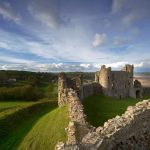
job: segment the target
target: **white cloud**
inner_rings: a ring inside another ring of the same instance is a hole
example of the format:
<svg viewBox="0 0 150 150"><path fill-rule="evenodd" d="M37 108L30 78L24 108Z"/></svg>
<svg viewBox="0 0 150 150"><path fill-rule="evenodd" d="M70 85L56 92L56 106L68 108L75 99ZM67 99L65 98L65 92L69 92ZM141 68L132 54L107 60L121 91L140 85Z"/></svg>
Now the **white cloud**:
<svg viewBox="0 0 150 150"><path fill-rule="evenodd" d="M29 39L28 38L14 33L10 33L0 29L0 48L9 50L11 52L24 53L28 54L32 54L57 62L61 62L59 61L66 62L92 62L99 56L106 58L106 54L100 51L98 51L95 53L91 47L78 38L78 35L75 35L76 31L70 33L70 36L72 36L72 40L71 38L65 36L65 33L61 33L61 35L59 38L59 34L55 41L55 39L50 41L51 37L48 31L46 35L41 35L39 31L39 36L41 40L38 41ZM63 38L60 37L64 36L63 37Z"/></svg>
<svg viewBox="0 0 150 150"><path fill-rule="evenodd" d="M94 37L93 43L92 41L93 46L98 47L96 46L101 46L105 44L107 37L107 35L105 33L101 34L96 33Z"/></svg>
<svg viewBox="0 0 150 150"><path fill-rule="evenodd" d="M5 2L1 2L0 5L0 16L1 14L3 18L8 20L12 20L16 23L19 23L20 19L21 19L19 15L15 12L9 3Z"/></svg>
<svg viewBox="0 0 150 150"><path fill-rule="evenodd" d="M1 64L0 66L0 70L23 70L41 72L74 72L78 71L83 72L87 72L100 70L102 64L96 63L90 63L73 64L57 63L45 64L33 62L30 62L26 63L18 63L12 64L14 63L8 64ZM112 70L119 70L123 68L126 64L134 64L135 69L137 70L139 67L139 69L146 68L150 68L150 61L146 60L145 61L133 63L131 63L124 61L116 62L114 63L104 64L108 67L112 67Z"/></svg>
<svg viewBox="0 0 150 150"><path fill-rule="evenodd" d="M88 68L92 65L90 64L80 64L81 67L86 68Z"/></svg>
<svg viewBox="0 0 150 150"><path fill-rule="evenodd" d="M134 67L143 67L144 66L144 62L139 62L141 63L136 63L135 62Z"/></svg>
<svg viewBox="0 0 150 150"><path fill-rule="evenodd" d="M60 16L59 9L57 2L57 0L45 0L47 1L39 0L34 0L29 4L28 9L30 13L35 19L39 21L43 24L46 25L51 28L55 28L59 27L62 23L63 22Z"/></svg>
<svg viewBox="0 0 150 150"><path fill-rule="evenodd" d="M127 64L129 63L125 61L126 62L122 61L120 62L118 62L106 64L107 67L117 68L121 68Z"/></svg>

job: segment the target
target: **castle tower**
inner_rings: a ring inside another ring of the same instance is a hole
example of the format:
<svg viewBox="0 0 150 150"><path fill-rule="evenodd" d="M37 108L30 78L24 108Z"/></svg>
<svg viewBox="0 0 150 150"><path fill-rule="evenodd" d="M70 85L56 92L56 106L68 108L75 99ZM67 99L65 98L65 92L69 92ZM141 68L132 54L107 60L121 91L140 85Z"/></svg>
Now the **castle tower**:
<svg viewBox="0 0 150 150"><path fill-rule="evenodd" d="M133 79L134 65L130 65L129 64L125 65L125 67L121 70L128 72L128 80L129 92L129 96L135 98L136 98L134 88Z"/></svg>
<svg viewBox="0 0 150 150"><path fill-rule="evenodd" d="M134 67L134 65L126 64L128 65L124 65L126 66L121 70L124 71L125 71L129 73L130 77L134 78L133 77Z"/></svg>
<svg viewBox="0 0 150 150"><path fill-rule="evenodd" d="M99 76L99 82L102 87L102 93L103 91L104 95L111 96L112 94L112 87L111 89L112 85L112 80L111 71L111 67L106 68L106 66L104 65L102 66L101 67L101 68Z"/></svg>

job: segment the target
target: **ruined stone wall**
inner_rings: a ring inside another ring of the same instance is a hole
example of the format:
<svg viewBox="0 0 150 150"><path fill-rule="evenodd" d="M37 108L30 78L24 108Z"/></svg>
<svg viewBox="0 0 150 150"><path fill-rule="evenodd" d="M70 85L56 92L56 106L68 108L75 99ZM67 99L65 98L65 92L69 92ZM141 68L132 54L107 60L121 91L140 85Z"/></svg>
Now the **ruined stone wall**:
<svg viewBox="0 0 150 150"><path fill-rule="evenodd" d="M70 88L74 90L78 95L79 96L81 95L82 97L82 92L81 94L83 84L82 81L82 77L80 76L73 78L69 78L64 74L66 73L61 73L60 75L59 73L58 82L58 104L59 106L63 106L64 104L68 103L69 99L68 101L68 96L69 90Z"/></svg>
<svg viewBox="0 0 150 150"><path fill-rule="evenodd" d="M128 73L123 71L112 71L112 83L111 88L112 86L111 96L115 97L119 99L125 98L129 97L129 89L130 91L129 87L130 89L129 80Z"/></svg>
<svg viewBox="0 0 150 150"><path fill-rule="evenodd" d="M116 117L105 122L104 126L102 127L95 128L91 126L86 122L84 113L83 112L83 107L80 101L77 97L72 95L71 97L72 101L70 107L69 105L69 110L71 122L69 123L68 132L68 139L67 143L63 143L61 142L57 144L56 149L59 150L92 150L90 149L97 150L129 150L127 149L134 150L149 150L150 146L150 100L145 100L141 102L139 102L134 106L130 106L128 107L126 112L121 116L116 116ZM81 112L81 117L80 114L80 110Z"/></svg>
<svg viewBox="0 0 150 150"><path fill-rule="evenodd" d="M60 142L57 144L55 149L58 150L68 150L79 149L80 147L80 141L82 141L83 137L88 133L94 130L94 126L93 128L87 121L86 123L86 116L83 111L83 106L80 99L79 98L77 94L73 89L69 89L68 94L69 104L68 102L69 117L70 121L68 126L66 130L68 137L68 139L66 143Z"/></svg>
<svg viewBox="0 0 150 150"><path fill-rule="evenodd" d="M58 81L58 104L59 106L63 106L65 104L69 102L68 97L69 90L70 88L75 91L80 99L81 100L82 100L86 97L94 94L99 94L103 93L101 91L101 87L99 83L95 82L87 83L88 84L83 84L82 78L81 76L73 78L69 78L63 73L62 72L59 76Z"/></svg>
<svg viewBox="0 0 150 150"><path fill-rule="evenodd" d="M150 96L150 87L144 87L143 90L143 95L146 96Z"/></svg>
<svg viewBox="0 0 150 150"><path fill-rule="evenodd" d="M100 84L96 82L92 82L90 83L84 84L82 88L82 94L83 92L82 96L83 94L82 100L87 97L94 94L102 94L102 92Z"/></svg>
<svg viewBox="0 0 150 150"><path fill-rule="evenodd" d="M113 93L113 80L118 88L114 88L114 90L118 90L116 96L121 96L117 94L122 94L126 96L135 96L135 91L141 89L138 84L133 84L133 66L127 65L124 70L117 73L111 71L111 68L107 68L104 66L102 66L102 71L96 73L95 78L95 82L87 84L83 84L81 77L71 79L62 74L59 76L58 87L58 101L59 107L67 103L68 104L70 121L67 130L68 139L66 143L60 142L56 145L56 150L91 150L91 149L95 150L99 149L100 150L121 150L119 149L126 150L128 149L133 150L148 150L148 145L150 141L150 100L145 100L136 104L136 106L128 107L127 111L121 116L116 116L116 117L105 122L104 126L96 128L90 125L86 120L86 116L83 111L83 106L81 102L87 96L99 93L99 94L103 92L106 95L111 96L116 94Z"/></svg>
<svg viewBox="0 0 150 150"><path fill-rule="evenodd" d="M120 149L125 150L129 149L134 150L149 150L150 148L150 100L145 100L143 101L138 103L134 106L129 106L126 112L120 117L121 116L116 116L116 117L105 122L104 126L102 127L97 128L95 132L88 133L83 139L82 143L85 145L85 149L89 149L93 148L101 150L105 149L106 150L116 150Z"/></svg>

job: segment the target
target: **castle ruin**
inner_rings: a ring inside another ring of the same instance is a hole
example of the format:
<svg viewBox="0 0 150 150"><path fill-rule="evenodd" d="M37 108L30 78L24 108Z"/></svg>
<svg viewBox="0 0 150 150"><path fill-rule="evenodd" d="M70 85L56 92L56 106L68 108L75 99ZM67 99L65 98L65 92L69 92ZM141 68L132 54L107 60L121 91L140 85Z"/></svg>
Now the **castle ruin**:
<svg viewBox="0 0 150 150"><path fill-rule="evenodd" d="M126 65L122 71L111 71L111 67L107 68L103 65L100 71L96 72L95 77L95 81L87 84L83 84L82 75L75 78L69 78L63 73L60 74L58 81L58 105L62 106L66 104L68 105L69 118L70 118L69 124L66 130L68 138L67 142L58 142L54 149L59 150L121 150L149 150L150 144L150 100L144 100L138 103L134 106L129 106L126 112L120 116L116 116L115 118L111 119L104 123L104 126L100 126L96 128L89 124L86 120L86 116L84 113L84 109L82 104L82 100L86 97L90 95L97 94L105 94L103 95L119 98L119 99L129 97L138 98L142 98L142 88L141 83L137 80L133 81L133 65Z"/></svg>
<svg viewBox="0 0 150 150"><path fill-rule="evenodd" d="M63 73L60 74L58 81L58 102L59 106L63 105L68 102L67 95L68 91L70 88L74 90L78 95L81 100L82 100L86 97L95 94L102 94L108 96L114 97L118 99L129 98L127 97L138 98L142 98L143 92L141 83L137 80L133 81L133 76L134 66L132 65L125 65L125 67L120 71L112 71L110 66L107 69L105 65L102 65L100 71L95 72L95 81L88 83L84 84L83 81L82 76L75 77L71 79L72 78L65 77L67 76Z"/></svg>
<svg viewBox="0 0 150 150"><path fill-rule="evenodd" d="M122 71L111 71L111 67L107 68L104 66L102 66L100 71L96 72L95 77L95 81L87 84L83 84L82 76L70 79L71 78L66 77L64 73L60 74L58 81L58 105L63 106L64 104L68 104L68 109L70 121L68 126L66 130L68 138L66 142L58 142L55 148L57 150L129 150L149 150L150 146L150 100L144 100L138 103L134 106L129 106L126 112L120 116L116 116L115 118L111 119L104 123L104 126L100 126L96 128L89 124L86 120L86 116L84 113L84 109L81 101L86 97L90 95L97 94L105 94L103 95L119 98L119 99L128 97L141 98L142 96L142 88L141 83L137 80L133 81L133 65L126 65Z"/></svg>
<svg viewBox="0 0 150 150"><path fill-rule="evenodd" d="M96 72L95 75L95 81L99 83L102 87L102 91L104 95L118 98L119 99L131 97L134 98L142 98L142 87L139 81L135 80L134 82L133 79L133 74L134 66L132 65L125 65L125 67L120 71L113 71L112 72L111 67L106 68L106 67L104 64L101 68L101 70Z"/></svg>

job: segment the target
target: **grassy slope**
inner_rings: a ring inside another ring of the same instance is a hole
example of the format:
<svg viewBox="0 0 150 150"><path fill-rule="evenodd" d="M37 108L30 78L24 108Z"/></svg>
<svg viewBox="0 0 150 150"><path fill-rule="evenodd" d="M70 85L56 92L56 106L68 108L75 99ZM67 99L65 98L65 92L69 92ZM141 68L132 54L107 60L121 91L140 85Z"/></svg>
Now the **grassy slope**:
<svg viewBox="0 0 150 150"><path fill-rule="evenodd" d="M56 109L57 105L56 102L54 103L51 102L52 104L38 106L38 108L30 113L27 112L26 117L23 117L21 121L18 122L17 128L7 135L0 138L0 149L3 150L30 149L30 150L35 149L34 147L30 148L28 146L28 138L32 141L34 141L34 145L38 145L38 147L41 147L43 143L39 143L43 140L46 143L42 146L49 146L49 148L54 146L59 140L63 141L67 138L65 134L64 129L68 124L68 122L67 107L57 108ZM37 134L41 134L39 136L35 135ZM20 145L20 148L17 147ZM58 133L58 134L55 133L59 132Z"/></svg>
<svg viewBox="0 0 150 150"><path fill-rule="evenodd" d="M92 125L96 126L103 125L103 123L109 119L110 119L116 116L116 115L120 115L124 113L128 106L133 105L138 102L138 100L130 98L122 100L118 100L110 97L107 97L99 95L95 95L93 96L87 97L83 102L85 114L87 115L87 119Z"/></svg>
<svg viewBox="0 0 150 150"><path fill-rule="evenodd" d="M67 137L64 130L68 125L68 121L67 107L63 107L61 108L57 108L45 115L41 118L40 119L30 131L26 136L21 143L20 147L19 145L19 150L48 150L46 149L53 150L54 148L54 147L58 141L66 141Z"/></svg>

